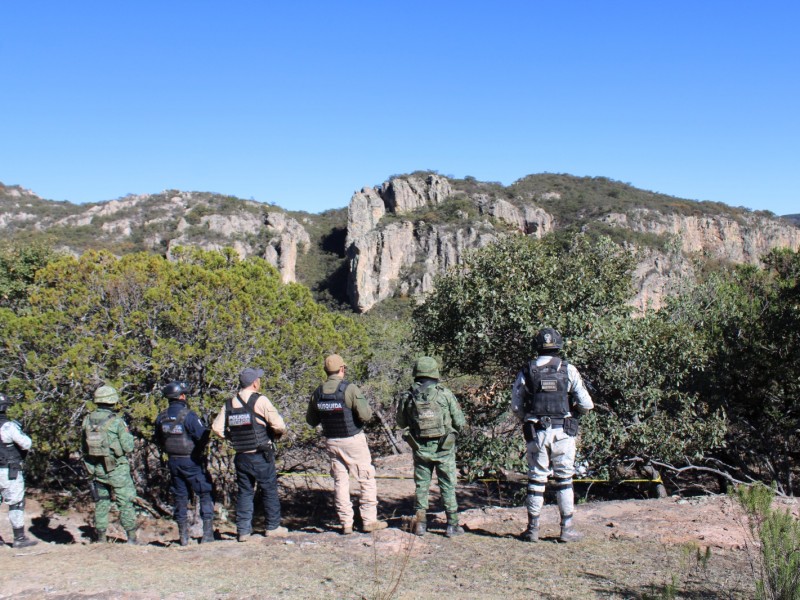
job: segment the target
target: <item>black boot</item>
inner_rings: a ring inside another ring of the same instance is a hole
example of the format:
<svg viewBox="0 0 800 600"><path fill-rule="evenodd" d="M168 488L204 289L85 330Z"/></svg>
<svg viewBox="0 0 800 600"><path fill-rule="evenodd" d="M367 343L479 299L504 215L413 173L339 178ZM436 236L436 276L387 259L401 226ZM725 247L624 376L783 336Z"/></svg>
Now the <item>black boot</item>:
<svg viewBox="0 0 800 600"><path fill-rule="evenodd" d="M457 512L452 514L447 514L447 526L445 536L448 538L450 538L464 534L464 529L459 525Z"/></svg>
<svg viewBox="0 0 800 600"><path fill-rule="evenodd" d="M38 541L27 538L24 531L24 526L19 528L13 528L14 539L13 544L13 548L20 548L29 547L38 544Z"/></svg>
<svg viewBox="0 0 800 600"><path fill-rule="evenodd" d="M189 539L188 522L178 522L179 542L181 546L187 546L189 543Z"/></svg>
<svg viewBox="0 0 800 600"><path fill-rule="evenodd" d="M96 543L107 543L107 537L106 530L97 529L96 532Z"/></svg>
<svg viewBox="0 0 800 600"><path fill-rule="evenodd" d="M213 519L209 518L207 519L203 519L203 535L200 543L209 543L214 541Z"/></svg>
<svg viewBox="0 0 800 600"><path fill-rule="evenodd" d="M427 514L425 510L417 510L415 517L415 522L414 529L413 533L418 536L422 536L426 533L427 529Z"/></svg>
<svg viewBox="0 0 800 600"><path fill-rule="evenodd" d="M530 542L538 542L539 538L539 516L535 516L528 515L528 527L521 537L523 541Z"/></svg>
<svg viewBox="0 0 800 600"><path fill-rule="evenodd" d="M127 536L127 544L134 545L141 545L137 538L137 530L133 529L126 532Z"/></svg>

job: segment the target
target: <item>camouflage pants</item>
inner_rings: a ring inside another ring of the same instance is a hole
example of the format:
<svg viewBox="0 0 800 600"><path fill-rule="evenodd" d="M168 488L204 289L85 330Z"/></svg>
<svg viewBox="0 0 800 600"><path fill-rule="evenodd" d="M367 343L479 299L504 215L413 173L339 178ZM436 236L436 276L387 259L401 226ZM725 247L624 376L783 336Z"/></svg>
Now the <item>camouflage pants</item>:
<svg viewBox="0 0 800 600"><path fill-rule="evenodd" d="M8 518L12 528L18 529L24 526L24 502L25 486L22 472L18 471L16 478L12 479L8 478L9 468L0 468L0 501L7 503L9 506Z"/></svg>
<svg viewBox="0 0 800 600"><path fill-rule="evenodd" d="M425 445L421 445L420 450L414 452L414 476L416 488L415 499L415 511L421 511L429 509L429 490L434 470L436 474L444 508L450 520L457 514L458 508L455 491L457 477L456 470L455 451L445 452L435 452L438 441L436 441L433 449L426 449ZM457 525L457 516L455 520Z"/></svg>
<svg viewBox="0 0 800 600"><path fill-rule="evenodd" d="M107 531L109 520L109 512L113 501L120 513L120 523L126 532L135 530L137 525L135 511L133 502L137 494L132 480L128 463L120 463L112 472L101 475L95 474L95 481L99 498L95 507L95 527L99 530Z"/></svg>

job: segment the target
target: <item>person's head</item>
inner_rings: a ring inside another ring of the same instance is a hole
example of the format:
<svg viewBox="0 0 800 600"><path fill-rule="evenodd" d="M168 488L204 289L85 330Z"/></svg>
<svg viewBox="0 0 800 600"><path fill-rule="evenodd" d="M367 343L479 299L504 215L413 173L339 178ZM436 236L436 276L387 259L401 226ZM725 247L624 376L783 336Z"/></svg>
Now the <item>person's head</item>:
<svg viewBox="0 0 800 600"><path fill-rule="evenodd" d="M262 369L252 368L246 368L239 374L239 379L240 389L252 387L257 390L260 386L260 378L264 375L264 371Z"/></svg>
<svg viewBox="0 0 800 600"><path fill-rule="evenodd" d="M563 346L563 340L561 335L557 330L547 327L539 330L535 338L537 350L540 355L557 354L560 352Z"/></svg>
<svg viewBox="0 0 800 600"><path fill-rule="evenodd" d="M98 405L106 405L110 406L119 403L119 395L117 391L114 387L107 385L103 385L94 392L94 402Z"/></svg>
<svg viewBox="0 0 800 600"><path fill-rule="evenodd" d="M187 395L192 391L188 383L180 381L173 381L164 386L161 391L165 397L171 400L185 400Z"/></svg>
<svg viewBox="0 0 800 600"><path fill-rule="evenodd" d="M325 357L324 368L328 375L332 375L339 374L343 375L347 365L339 354L333 354Z"/></svg>
<svg viewBox="0 0 800 600"><path fill-rule="evenodd" d="M416 360L413 370L413 375L414 379L423 378L440 379L440 375L437 362L433 357L423 356Z"/></svg>
<svg viewBox="0 0 800 600"><path fill-rule="evenodd" d="M5 414L7 411L11 404L11 400L4 394L0 392L0 414Z"/></svg>

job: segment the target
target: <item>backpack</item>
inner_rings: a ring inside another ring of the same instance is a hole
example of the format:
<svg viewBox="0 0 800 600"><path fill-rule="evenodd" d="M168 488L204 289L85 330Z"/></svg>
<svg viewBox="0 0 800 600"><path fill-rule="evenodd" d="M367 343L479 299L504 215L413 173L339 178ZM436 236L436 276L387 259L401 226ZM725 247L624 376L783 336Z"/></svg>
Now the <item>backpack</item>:
<svg viewBox="0 0 800 600"><path fill-rule="evenodd" d="M443 408L436 400L438 393L438 385L434 382L423 386L412 388L410 394L408 415L416 437L420 439L433 439L440 438L449 433Z"/></svg>
<svg viewBox="0 0 800 600"><path fill-rule="evenodd" d="M109 446L107 429L116 416L112 413L110 413L101 420L92 418L91 414L88 418L84 426L84 432L88 456L97 457L113 457L114 455Z"/></svg>

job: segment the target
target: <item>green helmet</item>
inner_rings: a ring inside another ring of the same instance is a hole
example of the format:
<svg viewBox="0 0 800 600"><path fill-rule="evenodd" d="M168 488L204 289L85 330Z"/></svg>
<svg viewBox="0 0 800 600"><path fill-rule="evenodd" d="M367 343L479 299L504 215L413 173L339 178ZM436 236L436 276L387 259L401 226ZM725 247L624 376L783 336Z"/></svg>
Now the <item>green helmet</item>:
<svg viewBox="0 0 800 600"><path fill-rule="evenodd" d="M440 375L437 362L433 357L424 356L417 359L414 366L413 373L413 378L426 377L436 379L440 379Z"/></svg>
<svg viewBox="0 0 800 600"><path fill-rule="evenodd" d="M111 386L105 385L97 389L94 394L94 402L97 404L102 404L113 405L119 403L119 396L117 390Z"/></svg>

